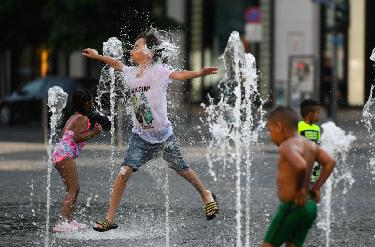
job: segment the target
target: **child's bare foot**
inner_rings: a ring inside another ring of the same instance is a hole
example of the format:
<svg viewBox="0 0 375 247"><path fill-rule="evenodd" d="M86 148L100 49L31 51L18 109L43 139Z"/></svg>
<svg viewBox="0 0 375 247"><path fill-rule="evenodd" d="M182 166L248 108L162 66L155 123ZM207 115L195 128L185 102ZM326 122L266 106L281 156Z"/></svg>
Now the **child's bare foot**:
<svg viewBox="0 0 375 247"><path fill-rule="evenodd" d="M214 199L211 192L208 190L206 190L203 194L202 199L204 204L206 204L210 202L214 202Z"/></svg>
<svg viewBox="0 0 375 247"><path fill-rule="evenodd" d="M79 228L75 226L70 224L70 223L66 221L62 221L64 222L61 222L57 224L52 228L53 232L66 232L77 231L78 229Z"/></svg>
<svg viewBox="0 0 375 247"><path fill-rule="evenodd" d="M74 226L75 227L79 230L81 229L85 229L89 227L86 225L87 224L77 222L76 220L72 220L70 223L70 225Z"/></svg>

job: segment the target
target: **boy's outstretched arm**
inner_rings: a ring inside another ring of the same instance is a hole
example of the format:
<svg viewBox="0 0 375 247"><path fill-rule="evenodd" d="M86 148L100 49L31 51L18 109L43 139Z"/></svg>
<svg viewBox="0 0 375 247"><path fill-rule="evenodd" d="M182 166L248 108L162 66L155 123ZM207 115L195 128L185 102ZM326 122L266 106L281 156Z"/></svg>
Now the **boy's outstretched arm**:
<svg viewBox="0 0 375 247"><path fill-rule="evenodd" d="M325 182L328 178L332 172L336 164L336 162L328 153L318 146L317 145L318 148L316 160L322 167L322 169L320 175L318 179L313 185L311 191L314 194L316 201L320 202L320 189L321 187Z"/></svg>
<svg viewBox="0 0 375 247"><path fill-rule="evenodd" d="M186 71L188 70L180 71L175 71L170 74L170 78L174 80L186 80L204 76L212 74L217 74L217 72L218 68L214 67L205 67L198 71Z"/></svg>
<svg viewBox="0 0 375 247"><path fill-rule="evenodd" d="M88 58L100 61L111 66L112 67L116 70L121 71L123 70L124 65L122 62L108 56L103 56L98 54L98 53L95 49L87 48L85 50L84 48L82 55Z"/></svg>

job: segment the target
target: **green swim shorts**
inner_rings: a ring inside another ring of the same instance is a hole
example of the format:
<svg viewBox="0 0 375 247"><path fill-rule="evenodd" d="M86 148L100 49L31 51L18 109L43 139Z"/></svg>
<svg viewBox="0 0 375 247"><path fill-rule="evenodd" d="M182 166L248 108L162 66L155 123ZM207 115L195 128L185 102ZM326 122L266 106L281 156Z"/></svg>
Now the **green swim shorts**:
<svg viewBox="0 0 375 247"><path fill-rule="evenodd" d="M277 246L279 246L286 242L293 243L295 246L300 247L302 246L308 232L308 231L312 226L315 219L317 215L317 210L316 201L312 199L308 199L303 207L297 207L294 202L282 202L279 206L275 215L274 216L264 239L264 242Z"/></svg>

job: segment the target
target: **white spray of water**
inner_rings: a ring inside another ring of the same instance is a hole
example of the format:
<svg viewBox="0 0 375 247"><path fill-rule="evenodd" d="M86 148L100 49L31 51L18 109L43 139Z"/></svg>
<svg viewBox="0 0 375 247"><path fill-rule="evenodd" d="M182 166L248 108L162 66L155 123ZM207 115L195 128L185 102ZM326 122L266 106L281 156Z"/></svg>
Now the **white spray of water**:
<svg viewBox="0 0 375 247"><path fill-rule="evenodd" d="M45 246L49 246L49 241L50 207L50 193L51 179L52 163L51 158L52 150L53 142L52 144L53 139L56 134L56 127L60 118L62 114L62 111L66 105L68 95L63 90L63 89L57 86L48 89L48 104L49 110L52 114L50 120L50 134L47 151L48 157L47 185L46 190L47 191L46 220Z"/></svg>
<svg viewBox="0 0 375 247"><path fill-rule="evenodd" d="M111 159L110 166L111 174L111 178L113 178L114 172L114 158L115 138L115 118L116 114L115 109L116 99L115 82L115 77L114 68L110 67L109 71L111 79L110 88L110 111L111 131L110 129L111 137Z"/></svg>
<svg viewBox="0 0 375 247"><path fill-rule="evenodd" d="M122 42L115 37L110 37L107 42L103 42L103 55L105 56L109 56L117 60L118 60L122 59L123 55Z"/></svg>
<svg viewBox="0 0 375 247"><path fill-rule="evenodd" d="M371 85L370 94L368 99L363 108L362 120L364 123L369 132L371 133L372 123L372 122L374 119L373 112L372 114L373 109L372 108L374 104L375 100L375 97L373 97L373 90L375 86L375 85Z"/></svg>
<svg viewBox="0 0 375 247"><path fill-rule="evenodd" d="M91 201L93 197L92 193L91 192L89 197L87 197L86 202L86 206L88 209L91 205Z"/></svg>
<svg viewBox="0 0 375 247"><path fill-rule="evenodd" d="M375 96L373 96L373 90L375 86L375 85L371 85L370 94L368 99L364 106L362 116L362 121L367 129L369 134L370 139L369 144L370 159L368 163L368 166L372 175L372 179L374 182L375 178L375 141L374 143L375 136L375 132L374 132L372 127L375 120L375 111L374 106L375 100ZM374 55L374 50L372 55L373 57Z"/></svg>
<svg viewBox="0 0 375 247"><path fill-rule="evenodd" d="M36 215L36 211L33 204L34 190L34 183L33 179L31 179L30 186L29 186L31 191L30 194L30 204L31 212L33 220L32 224L35 226L36 226L36 223L34 219L35 219ZM26 183L29 185L29 182Z"/></svg>
<svg viewBox="0 0 375 247"><path fill-rule="evenodd" d="M339 188L344 196L351 188L355 181L352 175L352 166L346 162L347 155L350 149L352 144L357 138L350 133L346 135L345 131L338 127L332 122L327 122L322 125L323 133L321 138L322 148L328 152L337 162L337 164L331 176L327 180L324 186L324 194L322 198L322 205L323 211L321 216L318 220L318 227L324 231L326 239L325 244L326 247L330 246L331 223L333 215L332 208L332 193L335 187L342 183L342 187Z"/></svg>
<svg viewBox="0 0 375 247"><path fill-rule="evenodd" d="M140 226L133 229L127 229L125 230L120 228L106 232L105 234L99 234L95 231L91 229L82 230L78 231L73 231L53 234L56 239L76 240L81 241L90 241L121 240L127 240L131 241L138 240L143 240L145 239L150 240L162 238L164 233L158 229L154 229L149 226ZM113 242L118 242L116 241L110 241Z"/></svg>
<svg viewBox="0 0 375 247"><path fill-rule="evenodd" d="M105 109L103 109L102 102L104 95L110 93L111 87L111 86L114 82L114 69L107 65L102 68L102 69L99 81L97 88L97 96L95 100L98 105L98 111L103 115L105 115ZM119 40L115 37L110 37L107 42L103 42L103 55L112 57L113 58L119 60L121 60L123 56L123 52L122 45L121 41Z"/></svg>
<svg viewBox="0 0 375 247"><path fill-rule="evenodd" d="M117 72L110 66L106 65L102 70L102 72L98 86L98 96L97 101L100 108L101 108L101 98L103 94L109 92L110 100L110 111L111 131L110 129L111 137L111 142L110 165L110 178L112 179L114 175L114 167L115 137L115 126L116 108L117 84L119 84L115 78L122 78L121 73ZM103 55L111 57L117 60L121 60L123 56L122 42L115 37L110 37L107 42L103 42ZM118 80L122 81L121 79Z"/></svg>
<svg viewBox="0 0 375 247"><path fill-rule="evenodd" d="M176 41L172 41L172 38L171 33L163 30L161 30L151 27L149 31L148 30L148 34L152 34L156 36L160 42L161 43L154 48L153 47L153 52L157 52L159 54L158 63L165 63L170 65L173 64L173 69L179 69L175 67L176 63L173 61L180 55L181 51L180 47L177 44L178 40Z"/></svg>
<svg viewBox="0 0 375 247"><path fill-rule="evenodd" d="M226 170L233 169L231 166L235 163L236 191L236 246L242 246L242 226L241 221L242 215L241 174L246 173L246 193L245 197L246 217L246 229L245 246L250 246L250 195L252 150L251 146L258 142L259 130L264 127L263 118L264 112L262 108L263 103L260 98L257 81L257 73L255 65L255 58L250 54L245 53L241 39L238 32L232 32L222 58L224 62L225 70L225 74L224 78L219 85L221 91L221 95L218 104L214 104L212 98L210 105L204 108L207 114L207 120L212 139L209 143L207 156L210 176L211 175L216 182L220 179L225 179ZM245 168L242 164L246 164Z"/></svg>
<svg viewBox="0 0 375 247"><path fill-rule="evenodd" d="M170 210L169 195L169 176L168 171L166 168L165 175L165 185L164 189L165 195L165 211L166 209L165 218L165 229L166 247L169 247L170 245L170 225L169 214Z"/></svg>
<svg viewBox="0 0 375 247"><path fill-rule="evenodd" d="M370 60L375 61L375 47L372 51L372 53L370 57Z"/></svg>
<svg viewBox="0 0 375 247"><path fill-rule="evenodd" d="M165 211L166 209L165 218L165 232L166 246L168 247L170 244L170 218L169 214L170 212L169 189L169 171L168 163L165 161L160 158L162 157L158 157L158 158L152 161L148 164L143 167L143 170L148 173L149 173L156 183L157 189L162 189L164 193L165 197Z"/></svg>

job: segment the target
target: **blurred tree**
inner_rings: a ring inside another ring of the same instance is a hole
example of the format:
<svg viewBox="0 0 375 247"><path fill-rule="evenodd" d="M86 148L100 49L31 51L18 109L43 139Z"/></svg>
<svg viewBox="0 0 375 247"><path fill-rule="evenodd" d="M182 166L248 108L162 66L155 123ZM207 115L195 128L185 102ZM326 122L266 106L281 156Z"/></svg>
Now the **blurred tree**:
<svg viewBox="0 0 375 247"><path fill-rule="evenodd" d="M164 7L164 0L151 1L147 0L49 0L44 9L45 16L48 20L51 26L49 37L49 43L52 47L61 49L66 51L70 51L79 48L87 47L102 48L102 42L106 41L109 37L116 36L125 41L131 39L131 43L140 30L144 30L151 25L161 28L176 27L175 23L165 18L163 11Z"/></svg>
<svg viewBox="0 0 375 247"><path fill-rule="evenodd" d="M0 42L0 49L25 47L26 45L37 46L43 43L47 40L49 33L48 23L42 18L42 10L47 1L48 0L0 0L0 33L1 37Z"/></svg>
<svg viewBox="0 0 375 247"><path fill-rule="evenodd" d="M0 45L0 49L9 48L20 48L30 45L34 47L46 46L56 50L70 51L85 47L90 47L101 48L102 42L107 40L110 36L119 36L123 41L129 39L133 42L134 37L141 31L152 25L159 28L176 28L177 24L165 17L165 0L50 0L0 0L0 23L2 23L0 29L1 34Z"/></svg>

